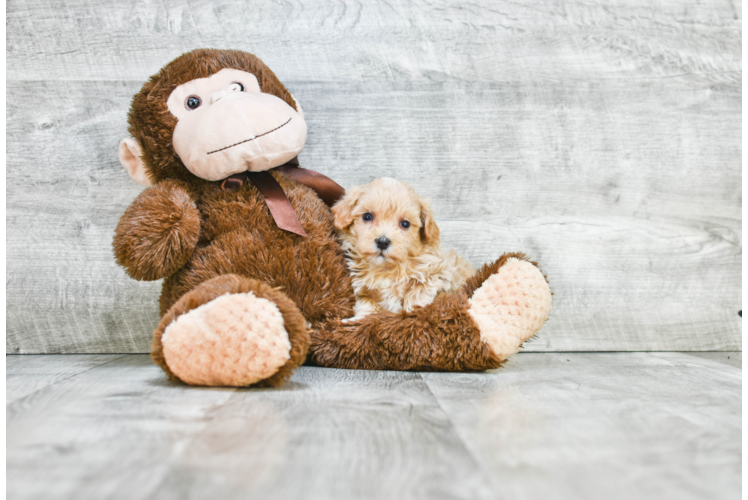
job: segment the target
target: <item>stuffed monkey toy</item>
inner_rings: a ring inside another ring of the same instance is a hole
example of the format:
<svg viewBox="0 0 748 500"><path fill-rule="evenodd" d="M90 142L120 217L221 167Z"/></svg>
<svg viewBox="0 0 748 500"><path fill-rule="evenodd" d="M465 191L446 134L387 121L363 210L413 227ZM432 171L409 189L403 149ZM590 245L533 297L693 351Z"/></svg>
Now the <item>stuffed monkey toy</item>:
<svg viewBox="0 0 748 500"><path fill-rule="evenodd" d="M128 120L131 137L120 142L119 159L133 180L147 187L126 210L116 228L113 245L117 261L134 280L164 280L160 301L161 320L154 332L151 357L171 379L194 385L221 386L279 386L302 363L338 368L390 370L475 371L495 368L541 328L551 308L551 292L538 266L519 253L509 253L482 267L459 292L437 296L433 303L406 313L379 312L349 323L355 300L342 250L335 237L334 222L329 206L344 193L340 186L320 174L299 167L296 158L304 146L307 132L302 109L273 72L254 55L238 51L201 49L180 56L156 73L133 98Z"/></svg>

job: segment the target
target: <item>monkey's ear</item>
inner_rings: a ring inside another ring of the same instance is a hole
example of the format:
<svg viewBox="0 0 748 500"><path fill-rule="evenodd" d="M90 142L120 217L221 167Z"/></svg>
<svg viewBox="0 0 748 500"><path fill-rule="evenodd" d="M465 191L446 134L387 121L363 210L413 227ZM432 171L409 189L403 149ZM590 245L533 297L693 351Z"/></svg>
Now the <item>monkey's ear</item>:
<svg viewBox="0 0 748 500"><path fill-rule="evenodd" d="M331 209L334 216L334 227L340 230L346 229L353 221L353 213L362 194L363 190L359 187L354 187L347 190L345 194Z"/></svg>
<svg viewBox="0 0 748 500"><path fill-rule="evenodd" d="M141 146L137 140L130 138L126 138L121 141L119 147L119 158L121 163L133 180L137 183L144 186L149 186L152 184L148 175L146 165L141 161L142 151Z"/></svg>
<svg viewBox="0 0 748 500"><path fill-rule="evenodd" d="M421 199L419 202L421 209L421 222L422 226L420 229L420 235L421 241L425 244L438 244L440 240L440 231L434 219L434 214L429 204L425 199Z"/></svg>

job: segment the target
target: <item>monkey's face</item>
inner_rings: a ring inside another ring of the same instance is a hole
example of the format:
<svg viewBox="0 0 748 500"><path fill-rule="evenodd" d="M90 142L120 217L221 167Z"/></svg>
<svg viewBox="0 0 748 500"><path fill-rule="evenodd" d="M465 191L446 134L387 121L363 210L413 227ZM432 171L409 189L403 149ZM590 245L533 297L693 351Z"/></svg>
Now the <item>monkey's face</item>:
<svg viewBox="0 0 748 500"><path fill-rule="evenodd" d="M198 177L211 181L218 181L234 174L246 171L259 172L284 164L299 154L304 146L307 132L303 116L281 99L271 94L262 93L257 78L251 73L236 69L224 69L208 77L195 79L176 87L169 96L167 102L168 109L178 121L173 132L172 143L175 151L187 169Z"/></svg>
<svg viewBox="0 0 748 500"><path fill-rule="evenodd" d="M167 179L200 184L204 181L219 181L237 173L267 170L286 163L301 152L306 140L306 125L298 103L270 69L253 54L233 50L197 49L174 59L150 78L133 98L128 118L130 137L122 140L119 147L119 159L134 181L146 186Z"/></svg>

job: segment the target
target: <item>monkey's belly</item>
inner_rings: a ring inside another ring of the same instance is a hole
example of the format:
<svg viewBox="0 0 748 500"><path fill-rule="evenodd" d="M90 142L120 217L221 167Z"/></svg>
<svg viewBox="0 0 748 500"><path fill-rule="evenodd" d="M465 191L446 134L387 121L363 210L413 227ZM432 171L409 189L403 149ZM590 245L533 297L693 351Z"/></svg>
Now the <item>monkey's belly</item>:
<svg viewBox="0 0 748 500"><path fill-rule="evenodd" d="M268 241L268 236L248 231L233 231L220 235L208 244L197 249L188 263L180 271L165 279L160 300L161 315L184 294L206 280L225 274L235 274L257 280L278 288L297 304L308 321L315 322L326 317L348 317L352 314L355 301L350 278L340 247L334 239L295 239L293 244L287 244L283 241Z"/></svg>

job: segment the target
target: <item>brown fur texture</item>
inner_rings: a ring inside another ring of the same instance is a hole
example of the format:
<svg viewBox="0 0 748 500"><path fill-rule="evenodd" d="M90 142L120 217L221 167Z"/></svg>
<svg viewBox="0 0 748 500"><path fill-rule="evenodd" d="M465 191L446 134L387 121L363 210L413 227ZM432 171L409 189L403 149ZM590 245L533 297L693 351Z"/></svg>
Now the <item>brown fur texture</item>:
<svg viewBox="0 0 748 500"><path fill-rule="evenodd" d="M184 184L180 182L168 180L146 190L140 194L122 216L115 231L114 245L117 262L126 269L130 276L139 280L156 280L171 275L182 267L191 256L197 244L200 233L200 215ZM144 213L150 214L145 220L140 216Z"/></svg>
<svg viewBox="0 0 748 500"><path fill-rule="evenodd" d="M480 331L468 313L468 296L462 291L457 293L440 295L429 305L415 309L410 313L392 313L387 311L370 315L356 322L343 323L339 320L328 320L313 328L311 333L310 362L316 365L341 368L381 370L452 371L479 371L499 367L502 361L480 340Z"/></svg>
<svg viewBox="0 0 748 500"><path fill-rule="evenodd" d="M176 120L166 108L166 101L173 88L194 78L206 77L224 68L236 68L255 73L263 92L271 93L295 107L292 97L275 76L256 56L236 51L196 50L178 58L152 77L134 98L129 116L130 132L142 144L144 162L154 186L143 192L124 213L113 240L117 260L135 279L155 279L165 277L160 302L162 319L154 334L152 357L172 379L176 379L163 358L160 336L175 318L222 294L250 291L275 303L283 315L292 345L291 360L276 374L259 385L277 386L309 355L307 361L323 366L346 368L407 370L480 370L497 367L501 363L484 342L468 310L471 293L506 261L507 255L480 270L459 292L441 295L431 304L408 313L381 312L348 324L340 321L353 315L355 299L343 252L335 237L332 213L314 191L276 171L270 171L287 195L309 238L303 238L277 228L261 195L252 183L245 183L237 192L223 192L217 184L191 175L174 152L171 141Z"/></svg>
<svg viewBox="0 0 748 500"><path fill-rule="evenodd" d="M521 253L507 253L492 263L485 265L465 283L459 293L438 295L433 303L409 313L396 313L384 312L369 316L353 323L343 323L338 320L330 320L311 331L310 362L322 366L382 370L455 371L479 371L499 367L502 362L481 340L479 328L467 312L469 299L482 284L512 257L527 261L538 266Z"/></svg>
<svg viewBox="0 0 748 500"><path fill-rule="evenodd" d="M308 236L304 238L282 230L276 226L260 193L251 183L245 183L238 192L224 192L216 184L208 185L202 190L197 204L202 216L202 233L194 253L186 265L165 280L161 301L161 314L165 313L181 296L211 278L225 274L236 274L255 279L281 290L293 300L308 320L313 322L328 317L346 317L353 312L353 297L350 280L341 249L334 236L330 210L311 189L276 172L272 172L291 202Z"/></svg>

